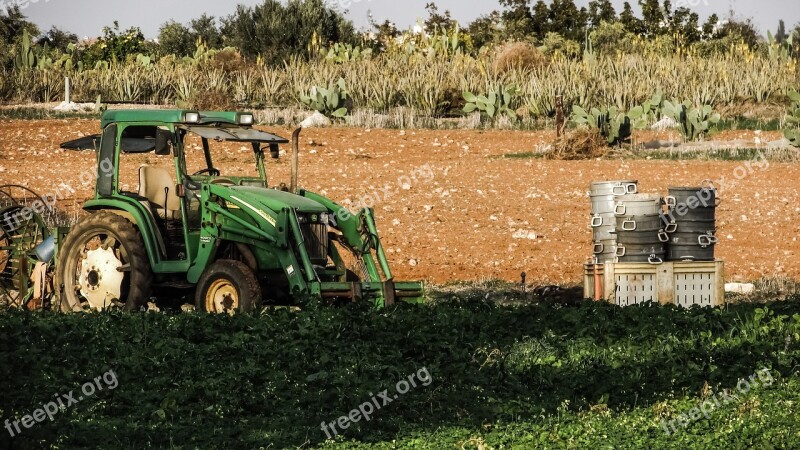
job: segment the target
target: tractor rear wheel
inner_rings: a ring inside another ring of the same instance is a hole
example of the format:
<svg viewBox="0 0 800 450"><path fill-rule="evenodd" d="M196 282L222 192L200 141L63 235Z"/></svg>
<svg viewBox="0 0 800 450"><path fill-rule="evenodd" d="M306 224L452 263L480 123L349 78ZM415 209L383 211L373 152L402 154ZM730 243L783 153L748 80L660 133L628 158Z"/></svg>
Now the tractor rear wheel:
<svg viewBox="0 0 800 450"><path fill-rule="evenodd" d="M60 290L58 302L53 308L65 312L80 310L86 307L98 310L122 304L125 310L134 311L146 304L152 291L152 273L141 234L130 221L116 214L108 212L98 212L85 218L70 230L61 249L56 270L55 287Z"/></svg>
<svg viewBox="0 0 800 450"><path fill-rule="evenodd" d="M231 314L251 311L261 303L261 289L255 273L245 264L239 261L231 260L218 260L210 265L205 271L198 282L195 301L197 309L203 311L214 314Z"/></svg>

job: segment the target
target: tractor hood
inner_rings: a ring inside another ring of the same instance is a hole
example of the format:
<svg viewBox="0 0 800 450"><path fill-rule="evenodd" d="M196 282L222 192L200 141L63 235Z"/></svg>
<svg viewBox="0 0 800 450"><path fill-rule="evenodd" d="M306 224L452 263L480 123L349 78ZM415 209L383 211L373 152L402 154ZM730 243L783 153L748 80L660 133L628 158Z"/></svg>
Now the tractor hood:
<svg viewBox="0 0 800 450"><path fill-rule="evenodd" d="M230 191L230 196L240 198L245 201L256 201L266 206L276 212L288 207L302 213L325 213L328 211L326 207L316 201L300 196L279 190L246 186L234 186L226 188Z"/></svg>

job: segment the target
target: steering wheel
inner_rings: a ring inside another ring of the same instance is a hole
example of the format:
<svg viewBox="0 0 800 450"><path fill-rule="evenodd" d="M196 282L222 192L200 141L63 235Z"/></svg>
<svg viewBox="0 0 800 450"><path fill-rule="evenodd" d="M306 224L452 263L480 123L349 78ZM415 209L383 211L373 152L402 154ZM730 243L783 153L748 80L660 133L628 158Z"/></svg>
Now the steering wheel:
<svg viewBox="0 0 800 450"><path fill-rule="evenodd" d="M213 168L206 168L208 169L203 169L192 174L194 176L205 174L216 177L221 175L221 173L219 169Z"/></svg>

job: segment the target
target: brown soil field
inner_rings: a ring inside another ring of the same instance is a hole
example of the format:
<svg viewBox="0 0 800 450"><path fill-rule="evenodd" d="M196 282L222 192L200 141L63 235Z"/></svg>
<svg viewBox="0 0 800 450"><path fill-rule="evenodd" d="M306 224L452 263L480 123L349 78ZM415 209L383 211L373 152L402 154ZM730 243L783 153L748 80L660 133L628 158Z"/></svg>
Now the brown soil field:
<svg viewBox="0 0 800 450"><path fill-rule="evenodd" d="M535 151L555 139L552 132L449 130L370 130L350 128L307 129L302 136L300 186L326 195L345 205L359 203L362 198L374 204L382 237L397 279L421 279L436 283L485 279L519 280L521 271L527 272L529 283L573 283L581 280L582 265L591 254L590 204L586 193L591 182L615 179L638 179L641 192L666 194L669 186L697 186L705 179L721 180L717 256L726 261L726 279L742 281L773 275L800 276L799 244L797 237L800 226L800 166L770 161L769 165L719 161L602 160L569 162L526 158L508 158L503 155ZM0 121L0 184L20 184L58 197L58 207L79 213L79 203L92 194L91 175L95 165L94 152L74 152L58 149L61 142L97 132L100 122L86 120L51 120L43 121ZM251 151L238 145L226 147L226 154L217 165L225 175L251 167ZM170 164L171 159L140 154L123 162L121 182L136 191L136 173L141 164ZM269 162L270 185L289 180L289 157ZM740 131L726 133L732 139L754 140L754 132ZM640 141L665 138L664 133L639 136ZM764 142L781 138L779 133L761 133ZM287 137L292 130L262 127ZM196 150L190 163L198 164Z"/></svg>

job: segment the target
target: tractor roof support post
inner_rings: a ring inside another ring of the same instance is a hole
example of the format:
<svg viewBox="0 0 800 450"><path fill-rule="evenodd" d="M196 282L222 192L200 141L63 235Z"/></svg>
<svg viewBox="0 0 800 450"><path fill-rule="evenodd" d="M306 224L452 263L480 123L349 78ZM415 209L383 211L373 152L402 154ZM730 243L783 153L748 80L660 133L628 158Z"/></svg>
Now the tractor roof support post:
<svg viewBox="0 0 800 450"><path fill-rule="evenodd" d="M290 193L296 193L298 188L299 155L299 138L303 128L299 127L293 132L292 137L292 149L291 172Z"/></svg>

